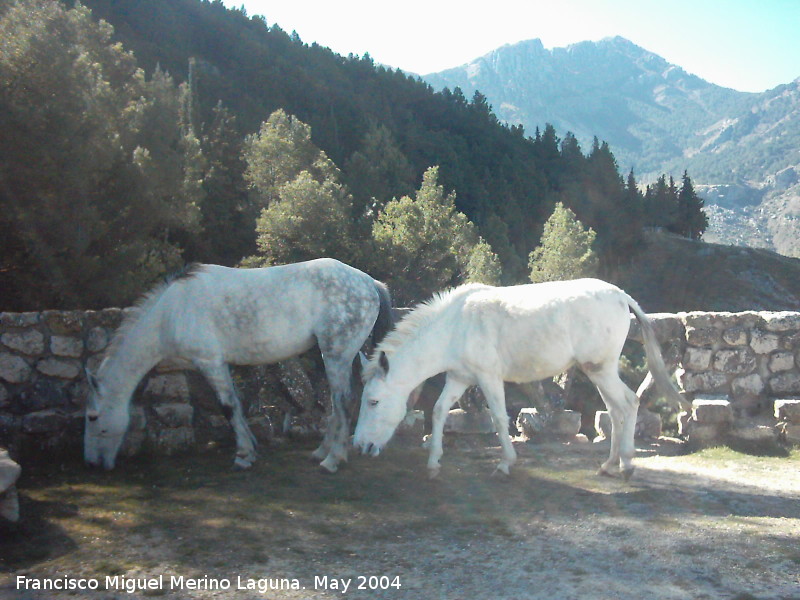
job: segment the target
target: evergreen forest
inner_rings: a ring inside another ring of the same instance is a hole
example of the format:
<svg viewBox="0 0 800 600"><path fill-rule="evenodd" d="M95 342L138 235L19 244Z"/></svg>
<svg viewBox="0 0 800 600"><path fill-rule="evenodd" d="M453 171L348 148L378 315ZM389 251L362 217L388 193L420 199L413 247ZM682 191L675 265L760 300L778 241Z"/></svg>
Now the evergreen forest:
<svg viewBox="0 0 800 600"><path fill-rule="evenodd" d="M0 310L71 309L126 305L166 274L193 260L248 268L328 255L338 258L388 282L399 304L421 300L434 291L466 281L510 284L531 281L530 254L541 242L545 221L564 206L591 231L598 275L610 280L643 248L643 228L656 227L698 240L708 224L688 173L677 182L667 173L642 191L633 172L621 174L609 145L597 139L585 150L570 132L558 132L550 125L533 132L501 123L480 91L467 99L459 88L437 92L418 78L375 64L368 55L343 57L241 10L228 9L218 0L84 0L0 0Z"/></svg>

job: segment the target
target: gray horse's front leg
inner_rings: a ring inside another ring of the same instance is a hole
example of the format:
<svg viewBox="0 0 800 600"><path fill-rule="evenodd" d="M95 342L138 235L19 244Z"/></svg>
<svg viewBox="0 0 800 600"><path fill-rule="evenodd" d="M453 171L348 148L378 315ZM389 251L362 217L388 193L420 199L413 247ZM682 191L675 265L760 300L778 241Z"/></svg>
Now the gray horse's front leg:
<svg viewBox="0 0 800 600"><path fill-rule="evenodd" d="M252 465L256 458L256 449L257 442L248 425L243 412L242 406L235 389L228 366L223 364L196 363L197 367L205 376L215 391L221 404L223 413L230 423L235 433L237 449L234 464L236 468L246 469Z"/></svg>
<svg viewBox="0 0 800 600"><path fill-rule="evenodd" d="M323 458L320 464L325 470L335 474L341 461L347 461L350 427L349 408L353 400L351 381L351 362L335 362L331 360L325 360L326 372L331 390L331 414L328 420L328 426L322 444L312 455L316 459Z"/></svg>

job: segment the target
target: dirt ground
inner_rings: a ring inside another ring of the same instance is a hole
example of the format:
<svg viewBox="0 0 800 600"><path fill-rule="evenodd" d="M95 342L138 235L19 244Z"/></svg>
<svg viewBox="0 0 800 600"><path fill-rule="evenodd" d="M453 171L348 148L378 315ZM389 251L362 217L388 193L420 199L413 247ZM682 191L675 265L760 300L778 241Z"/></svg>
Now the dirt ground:
<svg viewBox="0 0 800 600"><path fill-rule="evenodd" d="M15 527L0 526L0 598L20 599L248 599L541 599L800 599L800 451L755 454L720 448L684 456L677 442L666 440L639 446L636 472L630 482L594 475L608 451L607 444L515 444L521 458L509 477L491 475L500 450L489 436L449 439L439 480L426 479L424 449L399 445L374 458L355 456L337 475L326 475L307 458L312 446L296 442L264 449L252 471L232 471L232 448L215 448L187 457L128 460L112 473L89 471L77 464L25 472L19 488L24 521ZM95 590L35 591L32 587L55 583L62 587L98 585Z"/></svg>

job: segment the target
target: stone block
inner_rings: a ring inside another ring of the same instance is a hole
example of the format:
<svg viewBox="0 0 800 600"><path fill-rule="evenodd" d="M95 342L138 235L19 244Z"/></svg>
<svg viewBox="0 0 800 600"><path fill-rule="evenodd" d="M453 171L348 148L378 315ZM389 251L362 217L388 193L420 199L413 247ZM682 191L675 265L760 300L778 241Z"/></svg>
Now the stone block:
<svg viewBox="0 0 800 600"><path fill-rule="evenodd" d="M730 402L725 399L708 398L702 397L695 399L692 403L692 420L700 424L712 424L731 423L733 419L733 415Z"/></svg>
<svg viewBox="0 0 800 600"><path fill-rule="evenodd" d="M180 400L184 402L189 402L190 394L188 383L185 374L178 372L153 375L148 380L144 392L145 397L169 400Z"/></svg>
<svg viewBox="0 0 800 600"><path fill-rule="evenodd" d="M752 374L742 377L735 378L731 383L731 395L735 398L746 396L759 396L765 391L765 384L761 376L756 373L752 373Z"/></svg>
<svg viewBox="0 0 800 600"><path fill-rule="evenodd" d="M524 436L530 439L543 435L546 430L549 423L549 416L541 412L536 408L522 408L518 414L516 422L516 427Z"/></svg>
<svg viewBox="0 0 800 600"><path fill-rule="evenodd" d="M800 313L785 311L781 312L766 313L762 314L765 329L771 332L780 332L800 330Z"/></svg>
<svg viewBox="0 0 800 600"><path fill-rule="evenodd" d="M30 365L21 357L5 352L0 352L0 379L12 384L18 384L23 383L29 380L32 372Z"/></svg>
<svg viewBox="0 0 800 600"><path fill-rule="evenodd" d="M748 333L746 329L742 327L733 327L723 331L722 338L725 343L729 346L746 346L748 343Z"/></svg>
<svg viewBox="0 0 800 600"><path fill-rule="evenodd" d="M577 411L567 410L554 412L547 431L553 435L561 437L573 437L579 433L581 425L581 413Z"/></svg>
<svg viewBox="0 0 800 600"><path fill-rule="evenodd" d="M751 338L750 347L758 354L768 354L780 348L780 336L775 333L766 332L755 328L751 333Z"/></svg>
<svg viewBox="0 0 800 600"><path fill-rule="evenodd" d="M144 407L138 404L132 404L130 408L130 414L129 431L137 431L146 429L147 423L147 415Z"/></svg>
<svg viewBox="0 0 800 600"><path fill-rule="evenodd" d="M7 328L16 328L29 327L38 324L40 321L40 313L36 312L24 312L20 313L2 312L0 315L0 327Z"/></svg>
<svg viewBox="0 0 800 600"><path fill-rule="evenodd" d="M769 370L774 373L782 372L792 370L794 367L795 362L793 352L783 351L781 352L776 352L771 355L769 359Z"/></svg>
<svg viewBox="0 0 800 600"><path fill-rule="evenodd" d="M316 398L313 387L309 378L301 363L297 358L279 362L280 381L286 388L293 401L298 405L308 410L312 409L316 402Z"/></svg>
<svg viewBox="0 0 800 600"><path fill-rule="evenodd" d="M760 443L774 441L776 437L776 432L775 428L767 425L749 424L741 424L730 429L728 433L729 437L739 441Z"/></svg>
<svg viewBox="0 0 800 600"><path fill-rule="evenodd" d="M60 335L81 333L83 326L83 313L79 311L63 311L50 310L42 312L42 321L45 323L52 333Z"/></svg>
<svg viewBox="0 0 800 600"><path fill-rule="evenodd" d="M683 357L682 364L685 369L691 371L705 371L710 368L713 355L713 350L706 348L688 347Z"/></svg>
<svg viewBox="0 0 800 600"><path fill-rule="evenodd" d="M53 409L49 409L31 413L22 417L22 431L26 433L38 434L39 433L52 433L61 431L67 425L67 417L63 414Z"/></svg>
<svg viewBox="0 0 800 600"><path fill-rule="evenodd" d="M44 339L44 335L39 331L32 329L19 332L9 332L5 333L0 336L0 342L7 348L28 356L36 356L42 354L45 348Z"/></svg>
<svg viewBox="0 0 800 600"><path fill-rule="evenodd" d="M709 372L699 373L685 372L679 378L683 390L690 393L695 392L711 393L726 392L728 385L728 377L725 373Z"/></svg>
<svg viewBox="0 0 800 600"><path fill-rule="evenodd" d="M786 373L777 374L770 378L769 382L769 386L772 392L779 395L782 394L800 394L800 374L793 372L788 372Z"/></svg>
<svg viewBox="0 0 800 600"><path fill-rule="evenodd" d="M687 441L690 448L695 449L722 444L725 440L726 435L729 429L729 424L719 423L699 423L695 421L690 421L688 429Z"/></svg>
<svg viewBox="0 0 800 600"><path fill-rule="evenodd" d="M611 419L608 411L596 411L594 423L595 431L599 439L610 439L612 426Z"/></svg>
<svg viewBox="0 0 800 600"><path fill-rule="evenodd" d="M790 423L781 423L779 431L779 438L786 443L794 445L800 445L800 424Z"/></svg>
<svg viewBox="0 0 800 600"><path fill-rule="evenodd" d="M773 404L774 408L774 415L777 420L788 421L793 423L800 424L800 399L776 399Z"/></svg>
<svg viewBox="0 0 800 600"><path fill-rule="evenodd" d="M662 432L662 423L660 415L642 408L639 408L635 430L635 437L639 439L655 439L661 436Z"/></svg>
<svg viewBox="0 0 800 600"><path fill-rule="evenodd" d="M158 420L165 426L171 428L190 427L193 421L194 411L193 407L189 404L183 403L169 403L154 406L153 409Z"/></svg>
<svg viewBox="0 0 800 600"><path fill-rule="evenodd" d="M711 347L718 343L721 338L721 334L719 330L715 328L699 328L686 326L686 339L687 343L693 346L707 347Z"/></svg>
<svg viewBox="0 0 800 600"><path fill-rule="evenodd" d="M12 411L16 414L26 414L42 410L56 408L66 408L68 403L68 394L61 382L45 378L40 379L19 389L12 399L11 403Z"/></svg>
<svg viewBox="0 0 800 600"><path fill-rule="evenodd" d="M714 369L719 372L730 374L746 374L750 373L756 368L757 364L755 355L750 349L722 349L717 352L714 358Z"/></svg>
<svg viewBox="0 0 800 600"><path fill-rule="evenodd" d="M5 444L9 444L10 440L12 440L21 429L21 418L8 414L0 413L0 440Z"/></svg>
<svg viewBox="0 0 800 600"><path fill-rule="evenodd" d="M95 326L87 333L86 346L88 351L92 353L97 353L103 351L108 345L110 337L107 330L99 326Z"/></svg>
<svg viewBox="0 0 800 600"><path fill-rule="evenodd" d="M51 377L55 377L68 380L77 379L82 372L81 363L73 359L51 358L46 358L39 361L36 366L37 371L43 374Z"/></svg>
<svg viewBox="0 0 800 600"><path fill-rule="evenodd" d="M122 322L124 315L123 310L119 308L107 308L102 310L89 312L86 313L86 322L92 326L98 326L106 329L113 330L119 327Z"/></svg>
<svg viewBox="0 0 800 600"><path fill-rule="evenodd" d="M51 337L50 346L52 354L61 357L79 358L83 354L84 346L82 339L75 337L61 336L55 335Z"/></svg>
<svg viewBox="0 0 800 600"><path fill-rule="evenodd" d="M494 433L495 429L488 409L475 412L468 412L462 409L452 409L449 413L445 422L444 431L449 433L472 434L479 434Z"/></svg>
<svg viewBox="0 0 800 600"><path fill-rule="evenodd" d="M195 444L195 435L193 427L178 427L165 429L155 432L149 432L148 438L157 454L172 455L192 449Z"/></svg>
<svg viewBox="0 0 800 600"><path fill-rule="evenodd" d="M126 434L119 452L121 456L129 457L134 456L140 452L147 438L147 432L144 430L133 430L129 429Z"/></svg>

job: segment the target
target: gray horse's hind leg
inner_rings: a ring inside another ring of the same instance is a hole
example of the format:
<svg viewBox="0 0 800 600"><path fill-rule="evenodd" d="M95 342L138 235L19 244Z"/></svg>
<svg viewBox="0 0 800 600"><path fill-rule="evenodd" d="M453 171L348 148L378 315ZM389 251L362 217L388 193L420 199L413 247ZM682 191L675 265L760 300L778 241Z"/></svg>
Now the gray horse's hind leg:
<svg viewBox="0 0 800 600"><path fill-rule="evenodd" d="M196 366L205 376L216 392L222 407L223 412L230 423L235 433L237 449L234 465L239 468L249 468L255 460L256 456L255 448L257 444L256 440L247 423L227 365L223 363L207 363L195 362Z"/></svg>

